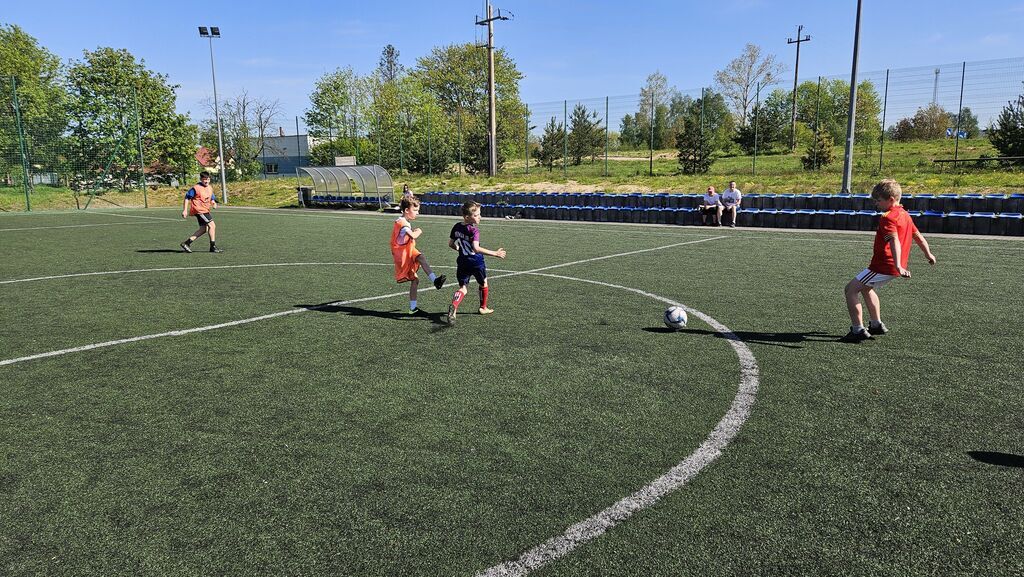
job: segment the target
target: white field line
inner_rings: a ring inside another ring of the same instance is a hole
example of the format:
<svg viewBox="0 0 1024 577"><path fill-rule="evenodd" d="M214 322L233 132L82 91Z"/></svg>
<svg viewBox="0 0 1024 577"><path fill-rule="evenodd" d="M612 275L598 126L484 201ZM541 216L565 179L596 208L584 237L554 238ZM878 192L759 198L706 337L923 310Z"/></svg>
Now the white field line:
<svg viewBox="0 0 1024 577"><path fill-rule="evenodd" d="M283 316L295 314L332 306L338 306L384 299L407 294L407 291L329 303L315 307L294 309L228 322L205 326L114 340L36 354L12 359L0 360L0 366L9 365L32 360L58 356L101 348L171 336L178 336L236 326ZM524 271L513 272L493 277L498 278L527 274L606 259L674 248L680 246L716 240L723 237L713 237L693 241L689 241L658 247L586 259Z"/></svg>
<svg viewBox="0 0 1024 577"><path fill-rule="evenodd" d="M93 227L112 226L141 225L148 225L157 224L157 223L145 221L147 222L127 222L105 223L70 225L60 225L48 226L30 227L8 228L0 228L0 232L24 231L54 229L77 228Z"/></svg>
<svg viewBox="0 0 1024 577"><path fill-rule="evenodd" d="M174 221L185 220L185 219L166 217L158 217L142 215L128 214L121 214L105 212L96 212L93 214L100 214L110 216L120 217L125 218L136 218L158 220L170 221Z"/></svg>
<svg viewBox="0 0 1024 577"><path fill-rule="evenodd" d="M691 454L670 470L645 486L596 514L570 526L560 535L552 538L521 554L517 560L503 563L477 573L475 577L521 577L568 554L626 520L634 514L653 505L666 495L684 486L704 468L718 458L726 447L737 434L752 410L759 385L759 370L753 353L739 337L727 327L708 315L682 304L642 290L603 282L551 274L539 274L542 276L582 282L629 291L672 305L683 306L689 314L701 319L726 338L739 358L741 373L740 385L729 409L702 444Z"/></svg>
<svg viewBox="0 0 1024 577"><path fill-rule="evenodd" d="M206 266L180 267L169 267L145 269L134 269L67 274L7 280L0 281L0 285L77 277L140 273L176 271L226 269L272 267L307 266L344 266L348 265L357 266L391 266L390 264L382 263L340 262L294 262L290 263L276 263Z"/></svg>

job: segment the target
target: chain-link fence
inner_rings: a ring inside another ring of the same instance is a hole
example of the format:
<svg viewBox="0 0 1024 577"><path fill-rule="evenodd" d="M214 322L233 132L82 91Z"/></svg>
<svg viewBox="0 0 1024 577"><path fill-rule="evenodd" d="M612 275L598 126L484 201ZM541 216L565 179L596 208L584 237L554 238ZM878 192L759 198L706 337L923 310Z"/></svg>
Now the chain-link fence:
<svg viewBox="0 0 1024 577"><path fill-rule="evenodd" d="M714 87L681 91L664 87L637 94L535 103L499 111L498 138L500 176L538 182L584 179L625 183L633 178L694 173L754 183L773 178L831 183L841 171L849 102L849 78L840 75L801 78L794 95L792 80L752 87L745 107L729 100ZM203 168L219 177L215 125L208 122L177 143L178 156L161 152L162 136L134 94L125 96L102 121L41 102L8 77L0 90L0 192L5 210L31 208L33 197L50 194L73 196L80 208L108 191L136 191L135 205L146 205L146 185L185 183ZM1024 92L1024 57L860 73L853 157L855 174L874 175L904 170L925 175L953 170L998 170L1003 166L986 133L1006 105ZM328 118L325 126L307 127L301 116L279 114L258 131L223 128L228 181L296 176L298 167L341 163L378 164L395 174L486 174L488 165L487 110L444 109L435 102L423 100L398 110L367 102Z"/></svg>

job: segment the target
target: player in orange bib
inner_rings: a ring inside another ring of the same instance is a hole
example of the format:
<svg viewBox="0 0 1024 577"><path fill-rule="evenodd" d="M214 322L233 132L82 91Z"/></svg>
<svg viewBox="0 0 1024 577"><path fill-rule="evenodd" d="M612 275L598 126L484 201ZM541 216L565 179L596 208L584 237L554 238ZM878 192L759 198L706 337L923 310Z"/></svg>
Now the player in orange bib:
<svg viewBox="0 0 1024 577"><path fill-rule="evenodd" d="M403 214L394 223L390 241L390 245L395 267L395 278L398 283L410 282L410 301L409 310L411 314L419 313L417 305L417 293L419 280L417 272L421 265L436 289L441 289L446 281L446 275L436 275L432 270L423 254L416 249L415 241L422 233L422 229L418 228L412 229L410 222L416 219L419 213L420 201L411 195L407 195L401 201L400 208Z"/></svg>
<svg viewBox="0 0 1024 577"><path fill-rule="evenodd" d="M210 238L210 253L219 253L224 252L215 245L216 226L211 215L211 209L217 208L217 201L210 183L210 174L206 171L200 173L200 182L196 184L186 193L183 204L182 219L190 215L195 216L199 224L199 229L179 245L187 254L192 252L191 245L198 237L208 233Z"/></svg>

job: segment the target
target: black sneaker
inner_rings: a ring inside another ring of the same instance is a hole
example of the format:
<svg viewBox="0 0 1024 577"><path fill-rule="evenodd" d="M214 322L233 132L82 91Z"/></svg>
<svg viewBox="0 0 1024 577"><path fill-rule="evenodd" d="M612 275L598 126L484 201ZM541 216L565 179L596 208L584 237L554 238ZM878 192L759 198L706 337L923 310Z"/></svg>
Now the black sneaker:
<svg viewBox="0 0 1024 577"><path fill-rule="evenodd" d="M180 244L180 246L184 252L188 253L192 253L193 252L190 247L190 245L184 242Z"/></svg>
<svg viewBox="0 0 1024 577"><path fill-rule="evenodd" d="M215 246L211 246L209 250L209 252L214 253L221 253L224 251L223 250Z"/></svg>
<svg viewBox="0 0 1024 577"><path fill-rule="evenodd" d="M887 334L888 330L884 323L881 321L876 322L872 321L869 325L868 331L873 335L882 335Z"/></svg>
<svg viewBox="0 0 1024 577"><path fill-rule="evenodd" d="M457 310L453 304L449 306L446 318L446 323L451 326L455 325L456 320Z"/></svg>
<svg viewBox="0 0 1024 577"><path fill-rule="evenodd" d="M841 339L843 342L856 343L873 339L872 334L867 329L862 327L858 330L853 328Z"/></svg>
<svg viewBox="0 0 1024 577"><path fill-rule="evenodd" d="M441 275L436 277L433 283L436 289L440 290L444 285L447 279L446 275Z"/></svg>

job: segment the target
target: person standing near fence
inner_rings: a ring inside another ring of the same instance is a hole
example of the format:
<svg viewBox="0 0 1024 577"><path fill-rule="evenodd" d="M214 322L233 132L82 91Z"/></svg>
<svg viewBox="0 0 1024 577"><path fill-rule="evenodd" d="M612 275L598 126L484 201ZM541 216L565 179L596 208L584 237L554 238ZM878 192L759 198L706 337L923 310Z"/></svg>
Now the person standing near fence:
<svg viewBox="0 0 1024 577"><path fill-rule="evenodd" d="M724 219L722 222L728 222L730 227L735 227L737 222L737 218L741 203L742 194L736 187L736 181L730 181L728 187L721 195L721 201L723 206L722 215Z"/></svg>
<svg viewBox="0 0 1024 577"><path fill-rule="evenodd" d="M217 205L216 197L210 184L210 174L204 171L200 175L200 182L194 185L185 195L183 204L182 219L186 218L190 214L196 217L199 224L199 229L179 245L187 254L192 252L191 245L195 240L204 234L209 234L210 240L209 252L214 253L224 252L215 245L216 226L211 215L211 209L216 209Z"/></svg>

